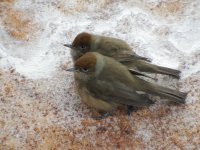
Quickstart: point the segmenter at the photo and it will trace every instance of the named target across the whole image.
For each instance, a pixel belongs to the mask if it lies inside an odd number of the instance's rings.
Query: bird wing
[[[148,58],[140,56],[135,53],[133,54],[122,54],[119,56],[115,57],[115,59],[122,63],[125,62],[130,62],[138,60],[143,60],[149,62],[150,62],[152,61]]]
[[[134,52],[132,50],[126,42],[122,40],[114,38],[108,37],[103,37],[99,42],[98,46],[97,51],[98,52],[106,56],[112,57],[118,60],[118,61],[121,60],[122,62],[127,61],[139,60],[143,60],[149,62],[151,61],[148,58],[144,57],[138,55]]]
[[[135,90],[130,88],[123,84],[116,81],[116,82],[97,80],[99,79],[93,79],[88,82],[88,86],[87,87],[93,96],[97,98],[105,101],[110,103],[114,103],[127,105],[131,105],[140,107],[141,106],[148,106],[154,103],[153,102],[153,101],[146,97],[137,93]]]
[[[129,72],[134,75],[141,76],[153,79],[155,81],[157,81],[157,79],[147,75],[139,71],[133,69],[129,69]]]

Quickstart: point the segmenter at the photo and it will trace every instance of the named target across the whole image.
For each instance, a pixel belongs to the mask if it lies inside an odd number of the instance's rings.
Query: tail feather
[[[170,75],[175,77],[179,79],[180,77],[180,73],[182,73],[178,70],[173,69],[165,67],[157,66],[156,67],[157,69],[156,70],[158,73],[163,74]]]
[[[169,75],[179,79],[180,77],[180,75],[181,71],[174,69],[169,68],[156,65],[152,64],[148,62],[142,61],[136,61],[133,65],[132,63],[132,68],[134,65],[134,69],[136,66],[136,69],[140,70],[139,71],[151,73],[155,73]],[[131,66],[128,63],[130,69]]]
[[[151,94],[160,96],[161,97],[166,98],[170,100],[175,102],[184,104],[185,102],[186,96],[187,98],[187,93],[179,92],[181,91],[174,90],[164,87],[160,86],[150,83],[146,90],[147,90],[147,92],[151,93]]]

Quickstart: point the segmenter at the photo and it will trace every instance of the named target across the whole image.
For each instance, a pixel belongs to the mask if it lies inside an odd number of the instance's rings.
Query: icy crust
[[[148,0],[144,1],[136,0],[118,1],[108,0],[97,1],[89,0],[44,0],[36,1],[14,0],[2,0],[0,4],[0,104],[0,149],[103,149],[177,149],[197,149],[200,145],[200,101],[200,43],[199,39],[200,31],[200,1],[196,0]],[[130,44],[134,51],[141,55],[152,59],[153,63],[176,69],[182,70],[182,78],[178,81],[166,76],[157,75],[159,84],[176,88],[184,92],[189,92],[186,105],[179,105],[168,104],[156,97],[153,99],[157,100],[156,104],[148,108],[142,108],[128,117],[124,109],[119,109],[114,116],[100,121],[93,120],[91,117],[96,112],[86,107],[81,101],[75,90],[74,85],[73,74],[65,71],[61,68],[73,66],[69,49],[65,48],[62,44],[72,42],[73,38],[82,31],[84,31],[116,37],[126,40]]]

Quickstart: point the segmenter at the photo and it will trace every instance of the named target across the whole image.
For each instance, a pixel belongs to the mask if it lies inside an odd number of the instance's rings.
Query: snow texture
[[[0,149],[97,149],[144,149],[148,150],[152,149],[198,149],[200,146],[200,115],[200,0],[194,0],[83,0],[0,0],[0,121]],[[181,78],[179,81],[166,76],[156,75],[159,79],[158,84],[178,89],[184,92],[189,92],[186,105],[177,105],[162,103],[157,97],[158,102],[154,105],[148,108],[141,109],[127,117],[124,110],[118,110],[114,116],[100,121],[93,120],[90,116],[94,113],[82,103],[74,88],[74,80],[72,74],[63,70],[62,68],[72,66],[72,62],[69,49],[62,45],[66,43],[71,43],[76,35],[82,31],[123,39],[130,45],[137,54],[150,58],[153,63],[172,68],[182,70]]]

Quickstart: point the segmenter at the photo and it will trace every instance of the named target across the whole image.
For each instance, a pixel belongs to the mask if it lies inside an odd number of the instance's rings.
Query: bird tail
[[[163,98],[165,98],[175,102],[178,103],[184,104],[185,102],[186,96],[187,98],[187,93],[182,92],[175,90],[174,90],[164,87],[150,83],[149,82],[149,86],[146,87],[146,91],[154,95],[157,95]]]
[[[180,77],[180,73],[182,73],[178,70],[173,69],[165,67],[157,66],[155,64],[155,66],[157,73],[169,75],[173,76],[179,79]]]
[[[169,68],[156,65],[143,61],[140,61],[140,63],[136,64],[137,69],[143,72],[156,73],[168,75],[178,78],[180,78],[180,73],[182,73],[178,70],[173,69]]]

